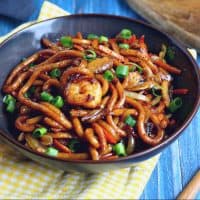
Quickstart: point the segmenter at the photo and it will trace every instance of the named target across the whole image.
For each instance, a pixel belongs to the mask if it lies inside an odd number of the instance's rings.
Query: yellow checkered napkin
[[[78,199],[138,199],[140,196],[157,162],[158,156],[151,159],[134,167],[122,169],[116,171],[106,172],[96,174],[76,173],[68,173],[61,170],[57,170],[42,166],[24,157],[6,145],[1,143],[0,150],[0,199]],[[42,20],[58,16],[66,15],[67,13],[63,10],[48,2],[44,2],[38,20]],[[24,24],[13,31],[12,33],[28,25]],[[4,40],[8,35],[0,39]]]

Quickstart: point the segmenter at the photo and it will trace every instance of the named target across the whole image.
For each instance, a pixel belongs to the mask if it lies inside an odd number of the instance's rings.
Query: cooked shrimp
[[[65,90],[64,95],[66,99],[66,100],[69,104],[74,105],[82,106],[86,108],[95,108],[100,104],[102,97],[102,91],[100,83],[94,78],[90,79],[86,78],[84,79],[80,79],[69,83]]]

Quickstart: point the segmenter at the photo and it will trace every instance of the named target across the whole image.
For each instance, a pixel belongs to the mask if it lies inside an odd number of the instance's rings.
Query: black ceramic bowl
[[[0,89],[11,70],[24,57],[26,57],[41,49],[40,39],[45,36],[46,36],[53,40],[67,34],[74,34],[79,31],[86,35],[89,33],[95,33],[99,35],[115,36],[122,28],[130,28],[138,36],[145,35],[145,39],[151,52],[159,53],[162,43],[175,47],[176,57],[172,64],[179,67],[183,73],[179,76],[175,77],[174,85],[178,88],[188,88],[190,92],[183,99],[184,106],[178,113],[176,117],[180,122],[169,138],[157,146],[148,149],[130,156],[121,158],[113,161],[65,161],[39,154],[32,151],[21,144],[15,139],[15,133],[12,128],[12,124],[7,116],[3,111],[3,107],[2,102],[3,94],[0,95],[0,138],[25,155],[38,162],[65,170],[73,170],[94,172],[98,172],[116,169],[129,166],[145,160],[160,152],[167,146],[176,139],[191,121],[198,109],[200,101],[200,78],[197,65],[189,53],[175,41],[165,34],[149,25],[144,23],[127,18],[108,15],[74,15],[52,19],[32,25],[16,33],[7,39],[0,47]]]

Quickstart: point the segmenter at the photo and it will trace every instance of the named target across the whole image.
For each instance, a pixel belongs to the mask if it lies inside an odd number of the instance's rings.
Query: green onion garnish
[[[154,86],[152,89],[152,94],[156,97],[162,96],[161,95],[161,90],[160,89],[156,89]]]
[[[112,72],[110,70],[106,70],[103,75],[104,78],[109,81],[109,82],[113,80],[114,76]]]
[[[58,152],[58,150],[52,147],[48,147],[46,151],[46,154],[50,156],[57,156]]]
[[[96,39],[100,38],[96,35],[91,33],[89,35],[88,33],[87,39],[90,40]]]
[[[90,61],[94,60],[96,58],[96,54],[95,51],[91,50],[86,50],[85,52],[84,59]]]
[[[62,97],[61,96],[57,96],[54,98],[53,99],[51,102],[52,104],[58,108],[62,108],[64,104],[64,101]]]
[[[14,101],[9,101],[9,103],[7,105],[6,110],[11,113],[14,112],[16,106],[16,102]]]
[[[11,101],[15,101],[15,99],[12,95],[8,94],[9,95],[5,95],[3,99],[3,103],[8,104],[10,100]]]
[[[131,30],[127,29],[122,29],[120,33],[120,36],[124,39],[129,39],[130,38],[132,34]]]
[[[39,138],[46,134],[47,133],[47,129],[44,127],[39,127],[41,128],[36,128],[33,132],[33,137]]]
[[[16,105],[16,100],[12,95],[8,94],[9,95],[4,96],[3,101],[4,104],[6,104],[6,110],[11,113],[14,112]]]
[[[72,38],[69,36],[64,36],[60,38],[60,41],[63,47],[72,48],[73,46]]]
[[[123,78],[127,76],[129,72],[129,67],[126,65],[121,65],[117,66],[116,70],[116,74],[118,78]]]
[[[119,143],[118,143],[113,146],[113,151],[117,154],[115,155],[122,156],[126,156],[126,154],[125,145],[121,142]]]
[[[45,91],[43,91],[40,95],[41,100],[48,102],[51,102],[53,100],[53,96],[49,93]]]
[[[125,119],[125,123],[130,126],[133,127],[135,126],[136,122],[136,121],[132,116],[128,115]]]
[[[167,60],[172,61],[174,60],[175,56],[175,50],[171,47],[167,47],[166,55],[165,56]]]
[[[119,46],[120,48],[125,49],[129,49],[130,48],[129,44],[124,43],[120,43]]]
[[[99,37],[99,41],[100,43],[107,42],[108,42],[108,38],[107,37],[102,35],[102,36]]]
[[[143,68],[139,65],[135,63],[132,63],[132,67],[130,71],[132,71],[136,70],[141,74],[143,72]]]
[[[182,104],[182,99],[179,97],[177,97],[171,101],[169,107],[167,108],[171,111],[170,112],[174,113],[175,112],[181,107],[183,103]]]
[[[61,73],[60,69],[56,68],[54,69],[50,72],[50,76],[53,78],[57,78],[60,77]]]

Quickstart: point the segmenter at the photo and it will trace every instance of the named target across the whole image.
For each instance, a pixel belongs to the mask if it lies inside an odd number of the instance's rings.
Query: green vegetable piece
[[[85,52],[84,59],[90,61],[91,61],[97,58],[95,57],[97,56],[95,52],[96,51],[90,50],[86,50]]]
[[[121,65],[117,66],[116,70],[116,74],[118,78],[123,78],[127,76],[129,72],[129,67],[126,65]]]
[[[130,126],[133,127],[135,126],[136,122],[136,121],[132,116],[128,115],[125,119],[125,123]]]
[[[160,97],[161,95],[161,90],[160,89],[156,89],[154,86],[152,89],[152,94],[156,97]]]
[[[33,137],[39,138],[46,134],[47,133],[47,129],[44,127],[39,127],[41,128],[36,128],[33,132]]]
[[[106,70],[103,75],[104,78],[109,81],[109,82],[113,80],[114,76],[112,72],[110,70]]]
[[[3,103],[7,104],[11,101],[16,101],[16,100],[12,95],[8,94],[9,95],[5,95],[3,99]]]
[[[135,63],[131,64],[133,65],[131,70],[129,71],[135,71],[136,70],[141,74],[143,72],[143,68],[139,65]]]
[[[70,48],[74,47],[73,46],[72,38],[69,36],[64,36],[60,38],[60,41],[63,47]]]
[[[89,35],[88,33],[87,39],[89,40],[98,39],[99,37],[95,34],[90,33]]]
[[[41,100],[48,102],[51,102],[53,100],[53,96],[49,93],[45,91],[43,91],[40,95]]]
[[[127,154],[126,155],[125,145],[121,142],[116,144],[113,146],[113,151],[114,151],[116,155],[121,156],[126,156]]]
[[[57,156],[58,152],[58,150],[52,147],[48,147],[46,151],[46,154],[50,156]]]
[[[64,101],[62,97],[61,96],[57,96],[54,98],[53,99],[51,102],[52,104],[58,108],[62,108],[64,104]]]
[[[120,43],[119,46],[120,48],[125,49],[129,49],[130,48],[129,44],[124,43]]]
[[[179,97],[177,97],[171,101],[169,107],[168,106],[169,111],[173,113],[177,111],[182,105],[183,103],[181,98]]]
[[[99,42],[101,43],[105,42],[108,42],[108,37],[101,35],[99,38]]]
[[[14,101],[9,101],[9,103],[7,105],[6,110],[11,113],[13,113],[16,107],[16,102]]]
[[[3,99],[3,102],[6,106],[6,111],[11,113],[14,112],[14,111],[16,107],[16,100],[12,95],[8,94],[9,95],[5,95]]]
[[[61,70],[57,68],[53,69],[50,73],[50,75],[52,78],[56,78],[60,77],[61,73]]]
[[[129,39],[132,35],[132,34],[131,30],[127,29],[122,29],[120,33],[121,38],[125,39]]]

